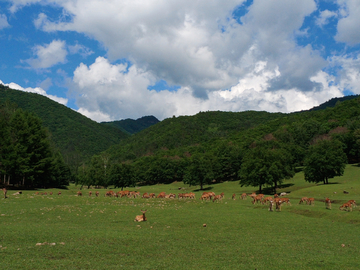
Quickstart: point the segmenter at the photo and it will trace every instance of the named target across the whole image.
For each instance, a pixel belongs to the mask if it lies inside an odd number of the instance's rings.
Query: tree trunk
[[[260,184],[259,187],[259,193],[263,192],[262,191],[262,184]]]

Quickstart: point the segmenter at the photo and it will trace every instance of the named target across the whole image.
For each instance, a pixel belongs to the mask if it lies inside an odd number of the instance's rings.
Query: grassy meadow
[[[331,179],[329,185],[318,185],[306,183],[301,172],[292,179],[285,182],[280,192],[288,192],[292,206],[283,205],[281,212],[268,212],[268,206],[252,204],[250,198],[246,200],[239,200],[241,193],[256,191],[251,187],[242,187],[236,182],[230,182],[204,187],[218,194],[224,191],[225,197],[221,203],[203,202],[199,200],[201,193],[197,187],[189,187],[181,183],[140,187],[128,189],[143,192],[159,192],[164,191],[168,193],[195,192],[197,200],[124,198],[114,198],[104,197],[105,189],[99,190],[100,197],[88,197],[88,189],[83,189],[84,197],[75,196],[80,186],[70,186],[68,190],[61,190],[62,195],[35,195],[35,191],[25,191],[20,195],[12,195],[17,191],[9,190],[7,199],[0,199],[0,251],[2,269],[177,269],[360,269],[360,207],[354,208],[352,212],[340,211],[338,206],[351,199],[360,202],[360,167],[348,165],[344,176]],[[299,199],[304,196],[315,198],[315,206],[299,205]],[[139,223],[133,221],[135,216],[141,214],[141,209],[148,209],[146,214],[148,221]],[[323,200],[327,196],[333,201],[332,210],[326,210]],[[38,190],[38,192],[53,192],[57,194],[58,190]],[[233,193],[237,193],[236,200],[230,199]],[[350,194],[343,194],[344,189]]]

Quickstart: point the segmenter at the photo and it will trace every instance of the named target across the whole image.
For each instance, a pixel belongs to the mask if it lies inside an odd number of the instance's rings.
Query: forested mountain
[[[108,122],[101,122],[101,124],[106,125],[112,126],[120,129],[121,130],[126,133],[133,134],[140,132],[140,131],[160,122],[156,117],[152,116],[145,116],[136,120],[130,119],[121,120]]]
[[[320,110],[325,109],[329,107],[334,107],[338,102],[342,102],[348,100],[349,100],[360,97],[358,96],[360,95],[352,95],[348,96],[341,97],[335,98],[333,98],[326,102],[319,105],[313,108],[309,110],[311,111]]]
[[[129,135],[116,128],[110,126],[102,125],[80,114],[69,108],[41,95],[11,89],[0,84],[0,104],[9,101],[16,104],[19,107],[26,111],[34,113],[42,120],[43,124],[49,131],[51,135],[51,140],[60,150],[66,163],[71,165],[72,169],[76,168],[84,161],[90,158],[92,155],[97,154],[107,149],[112,145],[118,143],[129,136]]]
[[[168,118],[130,137],[111,147],[100,155],[94,156],[89,164],[83,166],[79,182],[88,184],[126,186],[143,183],[149,184],[182,181],[191,185],[200,185],[222,181],[240,180],[240,184],[259,186],[268,185],[276,188],[284,179],[292,176],[296,166],[307,165],[305,180],[328,183],[328,179],[343,173],[344,162],[356,163],[360,161],[360,98],[354,98],[336,103],[326,109],[285,114],[250,111],[242,112],[201,112],[193,116],[184,116]],[[325,169],[308,167],[315,164],[324,164]],[[330,154],[320,152],[324,147],[332,153]],[[336,163],[328,168],[331,161]],[[322,172],[317,174],[312,171]]]

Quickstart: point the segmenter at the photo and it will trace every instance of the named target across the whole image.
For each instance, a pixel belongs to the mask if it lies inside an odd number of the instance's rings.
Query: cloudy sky
[[[311,108],[332,98],[360,93],[360,0],[354,0],[132,0],[0,0],[0,82],[15,89],[42,94],[79,112],[96,121],[108,121],[152,115],[160,119],[182,115],[192,115],[202,111],[213,110],[230,111],[263,110],[273,112],[292,112]]]

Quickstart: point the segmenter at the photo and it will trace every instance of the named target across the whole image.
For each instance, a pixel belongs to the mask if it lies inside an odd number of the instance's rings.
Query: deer
[[[82,196],[82,192],[80,191],[78,191],[77,194],[77,196]]]
[[[309,205],[314,205],[314,203],[315,199],[313,198],[308,198],[307,203]]]
[[[89,195],[91,198],[92,194],[92,191],[89,191]]]
[[[146,217],[145,216],[145,212],[146,214],[147,210],[141,210],[142,214],[143,213],[142,215],[138,215],[136,216],[134,221],[139,222],[147,221]]]
[[[7,190],[8,189],[4,188],[2,190],[4,194],[4,199],[6,199],[7,198],[6,193],[7,195]]]
[[[299,200],[299,204],[305,203],[309,200],[308,199],[307,197],[302,197],[300,201]]]
[[[342,210],[347,209],[347,211],[352,211],[352,207],[351,203],[347,202],[348,203],[344,203],[342,206],[341,205],[339,209],[342,211]]]
[[[350,203],[354,208],[358,205],[356,205],[356,201],[354,200],[349,200],[348,203]]]
[[[246,193],[242,193],[241,198],[243,200],[245,200],[247,198],[247,194]]]
[[[232,196],[232,199],[235,200],[236,200],[236,196],[235,192]]]
[[[99,192],[97,190],[95,193],[96,197],[100,196],[99,195]]]
[[[326,197],[325,202],[326,209],[330,209],[331,211],[331,201],[328,197],[327,199]]]

